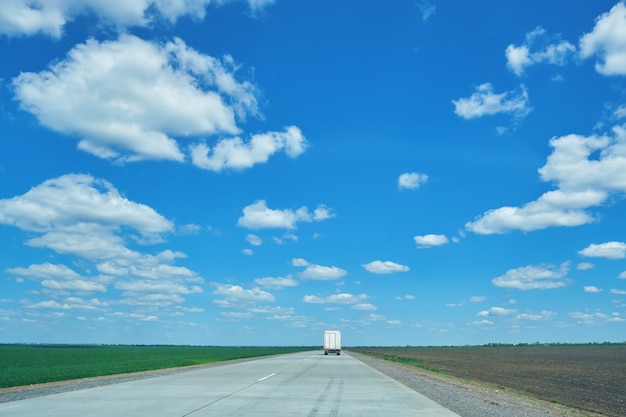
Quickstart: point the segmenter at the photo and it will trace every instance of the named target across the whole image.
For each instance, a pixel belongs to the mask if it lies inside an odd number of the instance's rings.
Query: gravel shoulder
[[[356,353],[350,352],[350,355],[386,375],[396,380],[456,413],[462,417],[600,417],[600,414],[579,410],[529,397],[522,394],[500,389],[486,385],[428,371],[402,364],[387,361]]]
[[[578,410],[528,397],[521,394],[494,388],[489,386],[435,373],[404,365],[350,352],[353,357],[449,409],[462,417],[601,417],[600,414]],[[254,358],[243,359],[202,365],[82,379],[41,384],[31,386],[0,389],[0,403],[21,400],[65,392],[178,373],[206,367],[221,366],[235,362],[253,360]]]

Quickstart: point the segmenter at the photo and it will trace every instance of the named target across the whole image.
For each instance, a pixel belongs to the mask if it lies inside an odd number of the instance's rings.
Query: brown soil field
[[[349,350],[403,363],[469,380],[481,382],[503,389],[515,391],[548,401],[613,417],[626,416],[626,344],[594,344],[592,345],[535,345],[492,347],[456,347],[350,348]]]

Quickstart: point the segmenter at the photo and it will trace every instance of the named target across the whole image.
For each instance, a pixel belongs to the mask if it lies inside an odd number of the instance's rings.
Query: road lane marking
[[[262,378],[257,380],[257,382],[260,382],[271,377],[275,375],[277,373],[273,373],[271,374],[266,376]]]

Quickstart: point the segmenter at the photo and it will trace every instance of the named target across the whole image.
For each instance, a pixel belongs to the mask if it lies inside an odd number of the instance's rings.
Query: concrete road
[[[418,416],[449,417],[457,415],[432,401],[346,354],[324,356],[322,351],[315,351],[269,357],[169,375],[0,404],[0,417],[55,417],[147,416],[154,417],[253,416],[257,417],[304,416],[362,416]]]

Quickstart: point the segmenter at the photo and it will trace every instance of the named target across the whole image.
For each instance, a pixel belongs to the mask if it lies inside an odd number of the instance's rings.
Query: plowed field
[[[626,416],[626,345],[572,345],[534,346],[478,347],[395,348],[351,348],[350,350],[436,371],[510,390],[522,392],[544,400],[604,414],[611,417]]]

